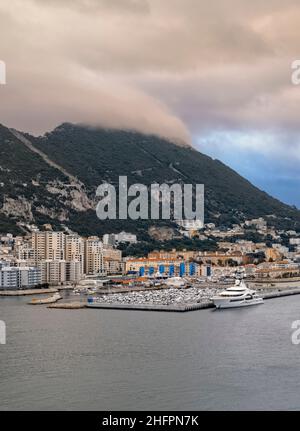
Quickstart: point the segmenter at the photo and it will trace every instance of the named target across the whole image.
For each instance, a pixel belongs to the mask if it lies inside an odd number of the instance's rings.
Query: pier
[[[51,304],[55,303],[61,299],[62,299],[61,295],[58,293],[54,293],[54,295],[46,298],[36,299],[38,298],[34,298],[27,304],[32,305],[38,305]]]

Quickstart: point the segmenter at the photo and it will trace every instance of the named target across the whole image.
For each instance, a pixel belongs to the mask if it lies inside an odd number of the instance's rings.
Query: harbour
[[[178,312],[186,312],[191,311],[202,310],[210,308],[215,308],[212,301],[204,301],[201,303],[182,305],[164,305],[150,304],[152,305],[144,304],[122,304],[114,303],[110,304],[98,302],[94,305],[88,304],[85,306],[88,308],[111,309],[134,310],[155,311]],[[277,291],[269,292],[261,294],[261,297],[265,300],[279,298],[287,296],[298,295],[300,294],[300,288],[294,288],[281,291]]]
[[[294,295],[265,301],[263,307],[253,307],[215,312],[212,308],[192,313],[151,313],[137,310],[133,313],[109,308],[98,310],[79,309],[71,312],[50,309],[45,306],[29,307],[25,297],[3,297],[0,302],[0,316],[7,324],[7,344],[0,346],[1,410],[40,410],[95,410],[196,409],[201,410],[262,409],[300,409],[298,371],[300,364],[299,347],[291,342],[291,323],[300,318],[300,296]]]
[[[222,287],[207,286],[200,288],[191,287],[183,289],[175,289],[171,287],[167,287],[150,289],[114,289],[102,290],[93,296],[80,295],[79,300],[70,290],[60,291],[62,296],[57,293],[57,288],[53,296],[44,297],[45,291],[40,294],[44,298],[37,299],[35,298],[28,302],[29,305],[45,305],[50,309],[66,310],[91,309],[99,309],[145,311],[176,312],[185,312],[215,308],[213,303],[210,297],[216,292],[221,291]],[[300,294],[300,287],[286,286],[288,287],[266,288],[262,288],[260,292],[260,297],[265,300],[278,298]]]

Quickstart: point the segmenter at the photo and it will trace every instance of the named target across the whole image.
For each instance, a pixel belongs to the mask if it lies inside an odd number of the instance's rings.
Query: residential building
[[[64,260],[42,260],[38,262],[38,268],[40,268],[41,272],[42,279],[42,283],[56,284],[60,284],[66,282],[67,279],[66,274],[66,261]]]
[[[0,288],[3,289],[18,289],[19,287],[19,273],[18,268],[10,267],[5,267],[0,270]]]
[[[137,238],[135,234],[129,233],[123,231],[117,234],[105,234],[103,237],[103,244],[108,245],[116,245],[119,243],[125,243],[127,242],[133,244],[133,243],[137,243]]]
[[[84,271],[84,242],[83,238],[78,235],[72,234],[74,235],[66,235],[65,242],[65,258],[67,262],[71,262],[75,261],[80,263],[80,270],[82,275]]]
[[[83,273],[82,272],[82,263],[78,261],[74,260],[72,260],[66,262],[66,281],[69,281],[75,283],[79,282],[82,278]]]
[[[84,270],[85,274],[105,274],[104,268],[103,255],[103,244],[98,237],[93,236],[86,239],[85,242],[85,261]]]
[[[65,247],[66,235],[62,232],[56,232],[48,231],[40,232],[42,231],[32,232],[32,248],[34,249],[35,259],[36,263],[41,260],[65,260]]]
[[[38,268],[34,267],[12,267],[4,266],[0,271],[0,289],[8,289],[31,288],[41,284],[42,280],[41,276],[41,272]]]
[[[42,282],[42,276],[41,271],[39,268],[35,267],[20,267],[18,268],[19,272],[19,279],[20,287],[32,288],[33,287],[41,284]]]

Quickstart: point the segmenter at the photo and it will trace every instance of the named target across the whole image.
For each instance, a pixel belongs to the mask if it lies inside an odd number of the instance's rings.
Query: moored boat
[[[236,280],[235,285],[226,289],[219,294],[211,298],[216,308],[231,308],[262,304],[263,302],[263,298],[259,296],[255,290],[252,290],[247,287],[244,281],[240,280]]]

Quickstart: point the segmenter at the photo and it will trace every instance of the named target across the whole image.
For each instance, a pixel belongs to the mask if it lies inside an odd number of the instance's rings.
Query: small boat
[[[262,304],[263,302],[263,298],[259,297],[255,291],[248,288],[245,283],[241,280],[236,280],[235,285],[236,286],[230,287],[223,291],[219,294],[211,298],[215,306],[220,309],[223,308],[231,308]]]

